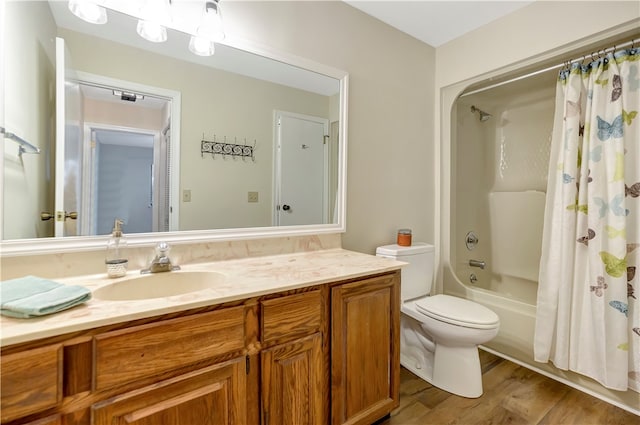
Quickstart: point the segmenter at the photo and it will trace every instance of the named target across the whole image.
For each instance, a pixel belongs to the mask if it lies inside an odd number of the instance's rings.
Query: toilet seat
[[[499,327],[499,318],[493,311],[478,303],[461,298],[442,294],[432,296],[428,296],[415,301],[417,311],[436,320],[459,326],[478,329],[489,329]]]

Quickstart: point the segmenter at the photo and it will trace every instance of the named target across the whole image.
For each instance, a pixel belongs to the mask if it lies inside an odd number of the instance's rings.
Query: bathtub
[[[501,322],[498,336],[481,348],[578,389],[640,416],[640,394],[631,390],[624,392],[609,390],[587,377],[555,368],[552,364],[537,363],[533,359],[533,344],[536,312],[537,276],[541,248],[545,193],[547,181],[550,142],[553,123],[557,69],[513,82],[462,96],[463,84],[443,89],[443,111],[442,118],[440,210],[440,238],[438,291],[476,301],[490,308],[499,315]],[[484,263],[484,268],[470,265],[470,260],[476,260],[475,264]]]

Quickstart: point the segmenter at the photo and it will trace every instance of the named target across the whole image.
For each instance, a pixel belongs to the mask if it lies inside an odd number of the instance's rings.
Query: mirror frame
[[[346,229],[346,183],[348,108],[348,92],[349,74],[345,71],[294,55],[256,44],[245,39],[228,36],[221,44],[324,75],[337,79],[340,85],[339,112],[339,151],[336,223],[328,224],[273,227],[262,227],[164,232],[127,234],[128,244],[131,248],[152,246],[161,241],[176,244],[258,239],[265,238],[299,236],[336,233],[344,233]],[[3,226],[0,226],[0,253],[2,257],[100,250],[104,248],[110,235],[71,237],[60,237],[7,240],[2,240]],[[0,171],[0,206],[4,201],[4,149],[2,149]],[[0,122],[4,122],[4,75],[0,67],[0,81],[2,104],[0,108]],[[0,31],[0,65],[4,64],[4,34]],[[4,10],[0,1],[0,24],[4,18]],[[0,211],[0,220],[4,219],[3,211]]]

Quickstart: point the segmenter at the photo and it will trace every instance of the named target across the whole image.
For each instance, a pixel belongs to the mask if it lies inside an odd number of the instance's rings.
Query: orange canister
[[[411,229],[399,229],[397,235],[397,245],[402,246],[411,246],[412,244],[412,233]]]

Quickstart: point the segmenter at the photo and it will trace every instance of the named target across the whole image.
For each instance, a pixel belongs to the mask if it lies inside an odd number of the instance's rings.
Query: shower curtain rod
[[[546,72],[564,67],[568,64],[578,60],[577,58],[558,64],[520,76],[497,83],[462,94],[458,97],[462,97],[482,92],[494,88],[513,82],[514,82],[540,74]],[[618,49],[633,45],[640,42],[637,38],[632,40],[612,47],[592,52],[591,56],[605,54]],[[591,55],[583,55],[581,61],[587,58]]]

